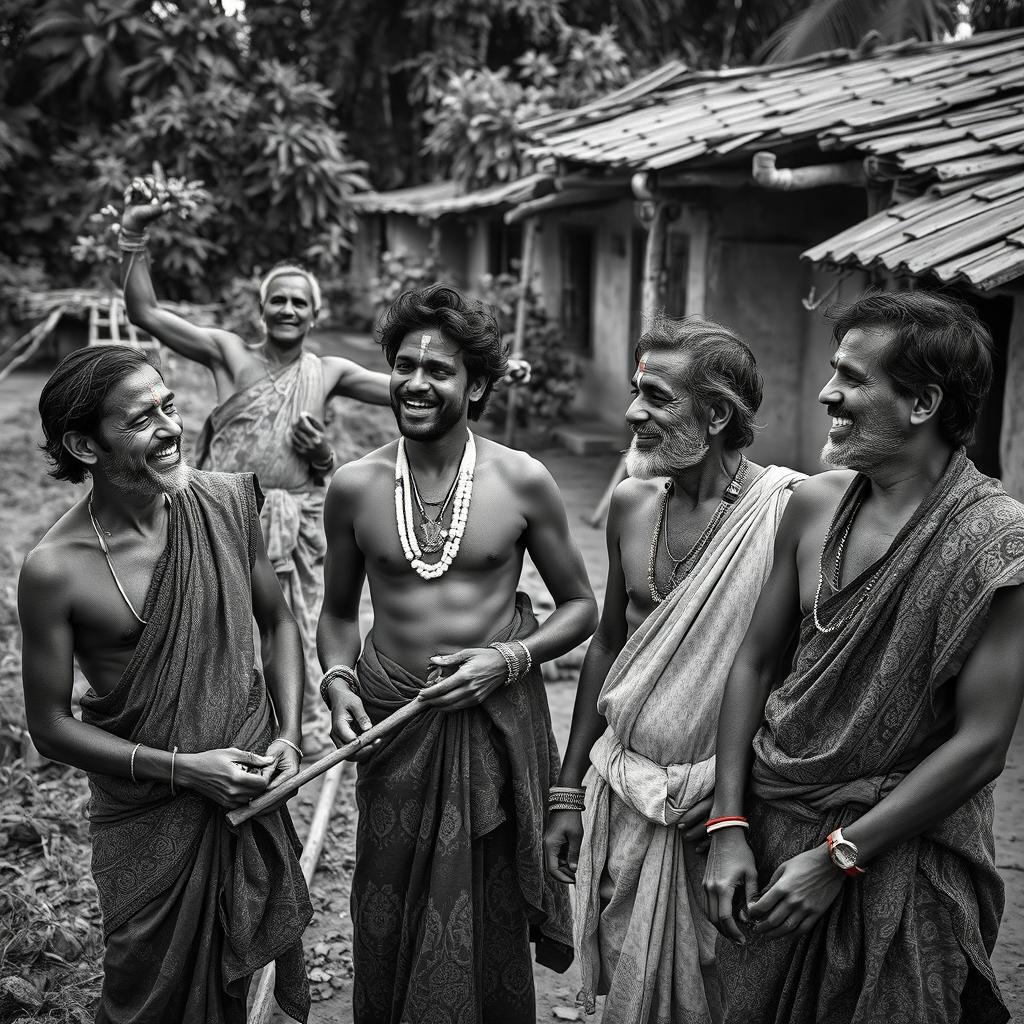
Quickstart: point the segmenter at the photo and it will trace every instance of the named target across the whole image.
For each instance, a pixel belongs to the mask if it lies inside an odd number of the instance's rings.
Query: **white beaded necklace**
[[[468,519],[475,470],[476,450],[473,434],[467,430],[467,441],[459,468],[454,496],[452,518],[438,563],[427,563],[421,558],[422,552],[416,535],[412,505],[414,484],[405,448],[405,437],[399,439],[396,458],[395,481],[395,508],[399,535],[406,559],[421,578],[427,581],[441,577],[450,567],[458,552]]]

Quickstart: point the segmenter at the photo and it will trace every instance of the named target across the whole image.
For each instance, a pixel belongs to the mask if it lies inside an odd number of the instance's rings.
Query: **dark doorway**
[[[561,268],[562,286],[561,321],[568,346],[574,351],[588,357],[592,355],[592,309],[594,262],[594,231],[589,228],[571,225],[565,225],[561,234]]]
[[[987,398],[982,407],[972,444],[968,448],[968,454],[981,472],[997,478],[1001,477],[1000,442],[1009,334],[1013,308],[1013,299],[1006,296],[983,297],[963,292],[959,297],[974,308],[991,333],[995,347],[993,381]]]

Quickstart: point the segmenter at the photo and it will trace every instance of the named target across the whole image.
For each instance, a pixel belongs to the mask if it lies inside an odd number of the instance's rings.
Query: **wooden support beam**
[[[538,219],[532,216],[526,223],[522,247],[522,258],[520,270],[520,292],[517,304],[515,328],[511,356],[516,359],[521,359],[525,344],[525,329],[538,227]],[[516,410],[518,386],[512,385],[508,389],[504,438],[504,443],[510,447],[514,446],[516,431]]]

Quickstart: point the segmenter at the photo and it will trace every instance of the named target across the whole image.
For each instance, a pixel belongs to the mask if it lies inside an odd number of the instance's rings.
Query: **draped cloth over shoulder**
[[[593,1013],[595,993],[607,993],[603,1018],[623,1024],[705,1024],[718,1004],[713,966],[714,930],[701,910],[702,862],[683,842],[677,824],[684,813],[712,791],[715,771],[714,742],[721,695],[731,662],[772,564],[775,533],[792,488],[802,475],[775,466],[766,468],[743,493],[693,571],[640,625],[611,667],[597,703],[609,726],[592,750],[583,846],[577,871],[575,923],[580,956],[584,1006]]]
[[[877,802],[952,732],[954,681],[984,629],[997,589],[1024,582],[1024,508],[971,464],[962,448],[881,560],[834,594],[826,585],[818,618],[835,632],[820,633],[809,615],[803,621],[793,671],[768,699],[764,725],[755,737],[750,838],[764,886],[779,863],[822,842],[829,831],[852,822]],[[720,940],[719,957],[730,977],[728,1019],[743,1024],[828,1021],[874,1024],[896,1020],[987,1024],[1008,1019],[989,960],[1002,911],[1003,888],[994,863],[992,784],[926,833],[898,845],[870,863],[867,875],[845,882],[841,893],[807,937],[754,943],[745,950]],[[833,565],[836,541],[855,514],[869,481],[858,475],[841,501],[824,564]],[[865,583],[878,575],[858,610]]]
[[[543,681],[537,668],[511,686],[499,688],[477,708],[445,713],[426,708],[359,769],[357,854],[352,886],[352,915],[355,928],[354,1020],[359,1024],[535,1024],[534,997],[529,942],[535,941],[538,961],[564,971],[573,955],[567,890],[546,877],[541,846],[546,794],[559,768]],[[375,723],[408,702],[425,684],[377,651],[368,636],[358,667],[360,694],[366,711]],[[528,599],[520,593],[513,622],[494,640],[523,639],[537,628]]]
[[[198,468],[226,472],[255,472],[267,496],[260,515],[267,551],[302,637],[306,674],[303,708],[303,734],[308,736],[310,749],[327,745],[327,725],[318,690],[320,670],[316,652],[316,628],[323,595],[322,565],[326,547],[322,526],[324,490],[321,482],[314,481],[308,463],[297,455],[290,441],[294,425],[303,411],[320,418],[324,412],[323,376],[320,357],[306,351],[296,361],[275,372],[268,373],[215,408],[204,425],[197,444]]]
[[[293,1017],[304,1022],[310,1005],[300,940],[312,911],[297,857],[299,846],[286,809],[275,811],[230,831],[222,808],[194,791],[171,792],[169,783],[90,774],[90,814],[95,876],[107,942],[103,996],[97,1021],[113,1024],[168,1022],[243,1024],[249,976],[276,958],[278,1003]],[[272,718],[265,682],[256,666],[252,626],[251,571],[257,547],[258,513],[253,477],[194,472],[187,488],[172,499],[167,544],[154,572],[142,615],[147,621],[131,660],[114,690],[102,697],[90,691],[82,700],[84,721],[133,742],[182,754],[232,746],[263,753],[272,737]]]

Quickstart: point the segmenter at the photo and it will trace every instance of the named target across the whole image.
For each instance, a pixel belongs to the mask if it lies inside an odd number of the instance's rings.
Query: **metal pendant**
[[[420,548],[425,553],[436,553],[443,548],[447,534],[442,528],[440,522],[421,517],[419,529],[421,539]]]

